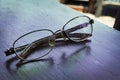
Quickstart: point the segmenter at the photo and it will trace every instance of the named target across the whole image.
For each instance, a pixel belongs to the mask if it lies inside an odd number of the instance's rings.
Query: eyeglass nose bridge
[[[50,46],[53,47],[55,46],[55,35],[51,35],[53,36],[50,36],[48,41]]]

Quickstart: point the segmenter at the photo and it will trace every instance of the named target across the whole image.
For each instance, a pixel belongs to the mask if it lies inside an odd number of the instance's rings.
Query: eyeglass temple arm
[[[15,53],[13,46],[11,49],[10,47],[10,49],[5,51],[6,56],[7,56],[11,55]],[[16,52],[22,51],[22,50],[26,48],[29,44],[25,44],[27,45],[23,45],[15,48]],[[72,35],[71,33],[71,37],[78,37],[76,35]],[[57,36],[57,39],[62,38],[61,36]],[[41,39],[38,40],[40,41],[41,40],[42,43],[42,40]],[[59,33],[56,34],[61,35]],[[45,41],[45,40],[44,39],[44,41]]]
[[[89,23],[91,26],[94,22],[93,18],[92,20],[91,18],[90,21],[76,26],[65,31],[65,33],[69,33],[77,30],[80,29],[87,27],[88,27]]]
[[[64,31],[62,31],[70,35],[69,33],[71,32],[73,32],[79,29],[85,28],[88,27],[89,24],[92,25],[94,23],[94,20],[92,19],[89,20],[90,21],[82,24],[78,25]],[[60,33],[56,34],[55,36],[56,36],[56,39],[61,38]],[[86,33],[80,33],[81,35]],[[77,37],[77,36],[73,35],[74,37]],[[91,34],[89,34],[91,36]],[[59,35],[58,34],[59,34]],[[58,35],[58,36],[57,35]]]
[[[45,40],[41,40],[35,41],[30,44],[26,47],[25,48],[22,53],[22,54],[19,55],[24,59],[29,55],[29,51],[34,48],[41,44],[41,45],[45,43],[47,42],[45,41],[48,41],[47,39],[50,39],[49,38],[45,39]],[[71,37],[81,37],[79,36],[83,37],[81,36],[85,35],[86,37],[90,35],[85,33],[83,34],[79,33],[73,33],[75,34],[70,34]],[[44,56],[44,55],[43,54],[43,56]],[[41,57],[42,57],[42,56],[41,55]]]
[[[89,22],[90,23],[85,23],[81,24],[69,29],[64,31],[64,32],[69,33],[82,28],[87,27],[88,24],[91,24],[95,22],[91,19]],[[5,51],[6,56],[8,56],[15,53],[13,46],[12,48],[8,49],[10,50]],[[18,52],[21,51],[26,48],[29,44],[24,45],[19,47],[17,47],[14,49]],[[42,39],[36,40],[36,42],[44,41],[48,41],[48,40],[50,36],[49,36],[47,37],[46,37]],[[55,34],[56,39],[61,38],[62,38],[61,33],[61,32]],[[85,33],[80,33],[83,34]]]

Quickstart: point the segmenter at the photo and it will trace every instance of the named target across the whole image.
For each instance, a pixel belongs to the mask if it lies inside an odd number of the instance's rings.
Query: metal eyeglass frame
[[[92,36],[93,28],[92,24],[94,23],[94,20],[89,18],[88,16],[77,16],[71,19],[63,26],[62,30],[58,30],[55,32],[51,31],[53,30],[47,29],[41,29],[32,31],[25,34],[21,36],[17,39],[14,41],[12,48],[9,49],[5,51],[6,56],[8,56],[15,53],[18,58],[23,61],[27,61],[36,60],[41,58],[45,56],[50,53],[53,48],[55,43],[55,39],[63,38],[65,41],[67,37],[68,40],[70,40],[74,42],[78,42],[83,41],[87,38],[91,36]],[[40,31],[45,31],[44,30],[46,31],[50,31],[53,35],[45,37],[41,39],[39,39],[29,44],[23,45],[24,46],[15,47],[15,43],[20,39],[25,36],[32,33]],[[35,48],[35,46],[39,45],[41,43],[48,42],[49,40],[49,44],[51,47],[51,49],[45,54],[39,57],[34,59],[26,60],[25,57],[29,52],[30,49]],[[85,35],[87,36],[84,36],[81,40],[77,41],[71,39],[67,34],[71,32],[76,31],[76,30],[84,28],[88,26],[89,23],[91,26],[91,32],[90,34],[86,34],[82,33],[80,34],[80,33],[76,35]],[[64,30],[66,25],[73,20],[77,18],[78,18],[80,17],[87,17],[89,20],[90,21],[79,25],[78,25],[66,30]],[[22,58],[21,56],[17,54],[17,52],[22,51],[23,49],[23,53],[21,53],[25,55],[22,55]],[[77,36],[73,34],[74,35],[70,34],[72,35],[69,34],[70,36],[75,37]]]

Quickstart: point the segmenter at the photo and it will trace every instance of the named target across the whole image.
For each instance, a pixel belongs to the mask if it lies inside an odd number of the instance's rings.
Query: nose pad
[[[55,35],[53,35],[49,37],[49,41],[48,41],[50,46],[53,47],[55,46]]]
[[[62,38],[63,36],[64,41],[67,41],[66,36],[65,38],[65,34],[62,30],[61,33]]]

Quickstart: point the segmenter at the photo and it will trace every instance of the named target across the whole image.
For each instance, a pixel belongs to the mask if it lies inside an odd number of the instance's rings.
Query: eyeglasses
[[[78,42],[83,41],[92,36],[93,28],[92,24],[94,23],[94,20],[89,18],[88,16],[77,16],[71,19],[67,22],[65,24],[61,30],[57,30],[56,32],[51,31],[53,30],[47,29],[41,29],[32,31],[25,34],[21,36],[13,42],[13,44],[12,48],[9,48],[11,49],[5,51],[6,56],[8,56],[15,53],[17,57],[21,60],[26,61],[41,59],[43,57],[47,55],[51,52],[55,45],[55,42],[58,40],[62,40],[60,39],[67,41],[65,40],[70,40],[74,42]]]

